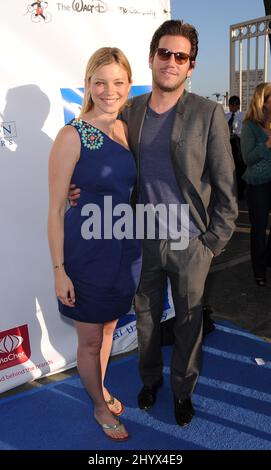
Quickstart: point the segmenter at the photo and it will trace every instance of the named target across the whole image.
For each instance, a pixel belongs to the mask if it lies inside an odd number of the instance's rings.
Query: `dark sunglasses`
[[[178,65],[182,65],[186,63],[190,57],[190,55],[186,53],[182,52],[173,52],[165,48],[158,48],[157,51],[157,56],[158,56],[160,60],[165,61],[169,60],[172,54],[173,56],[174,54],[175,61]]]

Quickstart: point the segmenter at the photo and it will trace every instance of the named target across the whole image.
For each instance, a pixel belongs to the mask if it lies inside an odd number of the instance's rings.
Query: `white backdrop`
[[[156,28],[169,17],[170,0],[105,0],[74,1],[70,0],[41,2],[41,6],[30,0],[0,0],[0,35],[1,51],[0,74],[1,79],[0,96],[0,207],[1,220],[0,241],[1,258],[0,269],[1,308],[0,319],[0,391],[4,391],[30,380],[70,367],[75,363],[76,351],[76,335],[71,323],[59,315],[53,288],[53,277],[47,241],[47,161],[52,142],[59,128],[63,126],[68,113],[75,114],[81,99],[84,73],[87,60],[94,50],[102,46],[119,46],[127,55],[132,65],[134,86],[138,87],[151,84],[151,78],[148,66],[148,50],[151,37]],[[121,323],[115,335],[113,354],[134,348],[136,344],[135,317],[131,316],[128,323]],[[172,310],[169,303],[166,308],[168,312]],[[134,92],[144,91],[143,87]]]

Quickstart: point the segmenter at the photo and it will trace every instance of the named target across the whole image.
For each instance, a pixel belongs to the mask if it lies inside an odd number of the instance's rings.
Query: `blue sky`
[[[223,94],[229,89],[229,26],[241,22],[265,16],[265,13],[263,0],[229,0],[225,1],[209,0],[191,0],[190,2],[183,0],[171,0],[171,15],[173,19],[182,19],[186,22],[193,24],[199,32],[199,52],[197,60],[197,66],[193,74],[192,87],[192,91],[204,96],[210,96],[213,100],[212,93],[219,92]]]

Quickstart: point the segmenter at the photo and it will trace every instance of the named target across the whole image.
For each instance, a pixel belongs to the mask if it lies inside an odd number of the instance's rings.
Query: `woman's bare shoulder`
[[[75,139],[76,141],[79,137],[78,132],[74,126],[70,124],[67,124],[60,129],[57,135],[67,139],[71,140]]]

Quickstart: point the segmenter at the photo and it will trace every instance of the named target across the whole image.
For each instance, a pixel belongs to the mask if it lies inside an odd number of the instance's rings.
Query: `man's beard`
[[[186,78],[177,82],[176,83],[176,84],[169,86],[165,85],[157,80],[157,79],[154,75],[153,80],[155,84],[161,91],[168,92],[173,92],[177,90],[185,83],[186,79]]]

